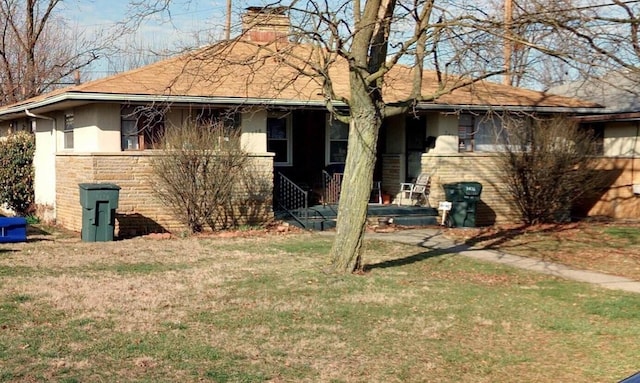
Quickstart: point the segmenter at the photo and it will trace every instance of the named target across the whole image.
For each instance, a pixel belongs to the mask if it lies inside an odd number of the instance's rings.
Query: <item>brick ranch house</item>
[[[121,186],[117,222],[120,234],[182,230],[182,226],[156,198],[150,184],[151,169],[149,159],[158,154],[154,138],[165,129],[172,129],[200,116],[222,116],[224,111],[233,110],[233,125],[240,130],[243,142],[267,187],[251,195],[251,211],[245,211],[247,224],[273,218],[273,178],[281,173],[298,184],[314,189],[318,187],[323,169],[343,164],[347,147],[347,127],[332,119],[326,110],[320,81],[283,63],[282,56],[311,57],[318,52],[311,46],[287,42],[288,18],[283,14],[270,15],[270,23],[256,23],[261,10],[249,9],[252,22],[247,22],[242,40],[223,42],[116,75],[57,90],[16,104],[0,108],[0,128],[5,133],[22,129],[33,130],[36,140],[35,171],[35,195],[40,215],[72,230],[81,230],[78,183],[109,182]],[[419,103],[412,114],[388,118],[380,133],[375,179],[380,180],[384,191],[397,199],[400,184],[424,172],[432,173],[431,204],[444,200],[441,184],[466,180],[483,182],[484,190],[477,217],[479,225],[513,220],[513,210],[496,175],[495,148],[490,134],[499,120],[490,116],[496,113],[585,114],[599,108],[595,103],[483,81],[456,89],[432,102]],[[398,66],[388,74],[383,92],[387,102],[405,98],[411,91],[411,69]],[[338,95],[348,97],[348,71],[343,61],[336,57],[329,73]],[[425,72],[422,94],[435,94],[439,89],[436,73]],[[450,77],[444,85],[454,87],[461,78]]]

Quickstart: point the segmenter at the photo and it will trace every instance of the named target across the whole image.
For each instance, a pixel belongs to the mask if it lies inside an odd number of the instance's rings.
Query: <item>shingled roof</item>
[[[0,108],[0,116],[17,112],[22,109],[48,106],[69,99],[91,102],[105,100],[147,100],[176,102],[201,99],[211,103],[220,100],[230,103],[310,104],[322,105],[324,99],[320,78],[315,75],[308,62],[318,62],[319,51],[308,45],[286,43],[262,45],[244,41],[234,41],[215,44],[149,65],[101,79],[61,89],[11,105]],[[467,106],[524,109],[562,108],[579,109],[598,107],[595,103],[541,92],[506,86],[488,81],[480,81],[442,94],[431,101],[425,102],[423,106],[450,108]],[[412,69],[398,64],[386,75],[383,91],[385,101],[394,102],[402,100],[411,94]],[[331,64],[326,66],[336,93],[340,97],[349,98],[349,73],[346,61],[338,57],[331,57]],[[442,89],[435,72],[425,70],[422,88],[423,96],[437,95]],[[453,88],[465,78],[448,76],[444,83],[445,88]]]

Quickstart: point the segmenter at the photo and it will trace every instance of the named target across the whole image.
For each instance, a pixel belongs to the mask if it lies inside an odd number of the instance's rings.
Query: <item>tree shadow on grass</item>
[[[364,272],[368,272],[374,269],[382,269],[394,267],[399,267],[421,262],[425,260],[446,255],[456,254],[460,252],[468,250],[471,246],[464,244],[460,244],[444,248],[435,248],[406,257],[398,259],[394,259],[372,264],[368,264],[364,266]]]
[[[586,239],[584,235],[576,235],[576,233],[588,233],[589,227],[578,222],[566,223],[543,224],[530,226],[526,225],[520,225],[512,227],[501,228],[491,227],[482,229],[470,237],[464,239],[464,244],[475,249],[491,250],[507,252],[511,249],[526,250],[531,254],[542,259],[547,259],[549,255],[564,248],[584,245]]]

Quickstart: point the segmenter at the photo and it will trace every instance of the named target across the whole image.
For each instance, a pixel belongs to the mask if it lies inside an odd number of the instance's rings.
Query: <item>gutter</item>
[[[14,106],[0,111],[0,121],[6,115],[27,113],[29,109],[36,109],[67,101],[79,101],[90,102],[94,101],[111,102],[150,102],[159,103],[236,105],[241,104],[292,107],[325,107],[325,102],[321,100],[311,100],[307,101],[260,98],[214,97],[186,96],[127,94],[81,93],[70,92],[58,95],[36,102]],[[457,112],[461,110],[476,111],[486,111],[490,110],[499,111],[530,112],[565,113],[591,114],[600,109],[599,107],[583,107],[575,108],[571,107],[535,106],[491,106],[467,104],[450,104],[420,103],[415,108],[420,110],[443,111]],[[344,102],[334,102],[337,107],[348,107]]]
[[[511,106],[507,105],[497,106],[491,106],[467,104],[454,105],[448,104],[418,104],[415,108],[420,110],[441,111],[486,111],[500,111],[523,112],[535,112],[560,113],[591,114],[595,112],[600,111],[602,107],[597,106],[591,107],[564,107],[542,106]]]
[[[178,103],[236,105],[240,104],[255,105],[294,106],[313,106],[324,107],[324,101],[320,100],[316,101],[286,100],[258,98],[216,97],[187,96],[155,95],[127,94],[85,93],[64,93],[48,98],[27,104],[17,105],[0,111],[0,120],[5,115],[26,113],[30,109],[36,109],[67,101],[79,101],[90,102],[94,101],[111,102],[143,102],[166,103]],[[340,106],[347,106],[343,103],[336,103]]]

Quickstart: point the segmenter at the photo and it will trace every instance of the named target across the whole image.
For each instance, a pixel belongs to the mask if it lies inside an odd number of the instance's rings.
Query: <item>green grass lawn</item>
[[[141,238],[107,243],[81,243],[74,239],[52,240],[6,245],[0,251],[0,381],[118,382],[198,382],[614,382],[640,369],[640,297],[571,282],[411,246],[375,241],[366,242],[367,274],[341,277],[323,274],[331,238],[308,234],[232,239],[179,239],[156,241]]]

